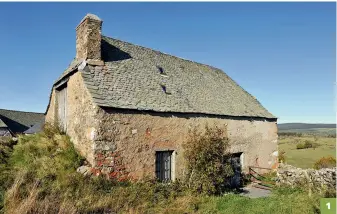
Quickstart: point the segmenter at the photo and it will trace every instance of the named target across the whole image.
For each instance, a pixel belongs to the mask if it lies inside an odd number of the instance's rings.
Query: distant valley
[[[316,123],[318,124],[304,123],[285,123],[281,124],[278,124],[278,130],[280,133],[289,132],[304,133],[322,135],[335,135],[336,133],[336,124],[322,124]]]

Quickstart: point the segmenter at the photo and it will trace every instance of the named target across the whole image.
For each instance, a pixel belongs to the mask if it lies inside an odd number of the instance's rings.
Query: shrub
[[[45,125],[44,123],[43,129],[43,133],[46,137],[51,138],[56,134],[63,134],[58,125],[56,124],[46,123]]]
[[[327,137],[330,138],[336,138],[336,134],[328,134]]]
[[[314,167],[316,169],[329,168],[336,167],[336,160],[335,158],[330,156],[331,157],[324,157],[315,162]]]
[[[45,128],[43,132],[37,134],[20,136],[18,142],[9,158],[11,169],[10,174],[15,175],[15,180],[10,183],[6,188],[7,189],[4,202],[4,211],[0,208],[0,212],[11,213],[147,213],[192,213],[193,209],[192,204],[196,201],[194,196],[186,195],[187,192],[183,185],[177,182],[166,184],[158,183],[154,180],[144,180],[133,183],[108,180],[104,176],[92,177],[84,176],[76,172],[76,168],[80,166],[82,162],[82,158],[77,154],[68,136],[61,134],[58,129],[51,126]],[[0,173],[0,177],[4,174]]]
[[[230,157],[228,152],[229,142],[226,129],[221,129],[217,127],[211,128],[206,125],[204,133],[200,132],[195,128],[189,133],[189,139],[183,144],[184,150],[184,155],[186,162],[186,167],[187,171],[186,182],[191,190],[198,193],[215,194],[221,194],[228,186],[226,185],[229,177],[233,175],[233,171],[229,161]]]
[[[285,163],[286,160],[285,151],[280,151],[279,154],[278,159],[279,163],[282,163],[280,162]]]
[[[304,147],[305,148],[313,148],[313,142],[308,140],[305,140]]]
[[[304,135],[302,133],[294,132],[279,132],[278,135],[280,137],[301,137]]]
[[[312,148],[316,148],[320,145],[316,143],[313,143],[313,142],[309,140],[305,140],[305,142],[303,143],[298,143],[296,147],[298,149],[303,149]]]
[[[2,213],[2,210],[4,205],[3,200],[4,202],[4,195],[6,190],[11,184],[14,178],[13,174],[11,172],[9,162],[10,157],[13,151],[13,147],[16,143],[16,141],[14,141],[9,137],[0,137],[0,213]]]
[[[297,143],[296,149],[304,149],[305,148],[304,144],[300,143],[298,145]]]

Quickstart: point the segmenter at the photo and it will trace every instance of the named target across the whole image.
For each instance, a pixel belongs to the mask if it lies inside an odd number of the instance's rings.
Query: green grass
[[[319,210],[318,198],[310,197],[306,194],[298,190],[292,192],[288,191],[286,193],[279,191],[274,191],[271,197],[253,199],[233,194],[228,195],[220,197],[212,197],[205,199],[200,205],[199,213],[222,213],[227,214],[231,213],[250,214],[272,213],[281,214],[298,214],[317,213],[318,208]]]
[[[13,147],[15,143],[14,141],[7,137],[0,137],[0,213],[4,205],[3,203],[5,195],[6,190],[10,185],[12,181],[13,177],[11,171],[10,162],[9,164],[9,159],[13,151]]]
[[[278,140],[279,144],[279,151],[285,151],[286,163],[297,167],[304,168],[313,168],[314,163],[321,158],[330,156],[335,157],[336,155],[336,138],[331,138],[315,136],[305,136],[303,137],[283,137]],[[297,143],[303,143],[307,140],[317,143],[318,147],[316,148],[296,149]]]

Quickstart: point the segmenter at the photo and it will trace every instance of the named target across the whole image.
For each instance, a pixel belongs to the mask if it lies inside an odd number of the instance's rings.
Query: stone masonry
[[[76,54],[76,58],[83,59],[87,59],[100,60],[101,58],[101,31],[102,21],[96,16],[92,14],[88,14],[80,23],[76,29],[76,47],[77,51]]]
[[[196,127],[203,130],[206,125],[227,128],[231,144],[230,152],[233,153],[243,152],[243,171],[248,172],[248,166],[256,166],[272,168],[276,168],[277,159],[274,155],[277,150],[277,128],[275,122],[255,121],[229,119],[218,117],[212,117],[193,115],[162,113],[143,113],[130,110],[102,109],[97,116],[99,122],[99,126],[94,140],[95,154],[95,161],[93,164],[105,172],[110,173],[122,172],[135,179],[147,176],[153,177],[155,165],[155,151],[161,151],[170,150],[175,152],[175,173],[176,178],[181,178],[184,173],[184,161],[182,144],[187,138],[189,129]]]
[[[313,169],[303,169],[294,167],[290,165],[280,164],[277,174],[277,181],[278,185],[288,185],[293,187],[298,186],[305,184],[309,187],[310,185],[314,189],[319,191],[329,189],[336,190],[336,168],[325,168],[317,170]]]

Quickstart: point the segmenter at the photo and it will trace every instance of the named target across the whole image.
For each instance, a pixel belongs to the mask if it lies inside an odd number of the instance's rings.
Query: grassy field
[[[300,137],[286,136],[280,136],[278,141],[279,147],[279,151],[285,151],[286,163],[297,167],[304,168],[312,168],[315,162],[321,158],[329,156],[336,157],[336,138],[331,138],[319,136],[304,136]],[[305,142],[305,141],[309,141],[313,142],[317,144],[317,148],[296,149],[297,144]]]
[[[272,196],[265,198],[261,198],[251,199],[246,197],[238,196],[234,194],[230,194],[225,196],[219,197],[214,197],[204,198],[202,203],[199,204],[199,208],[198,213],[217,213],[230,214],[234,213],[251,214],[272,213],[274,214],[278,213],[297,214],[318,213],[319,206],[318,205],[316,196],[310,197],[305,193],[298,190],[282,189],[274,190]]]

